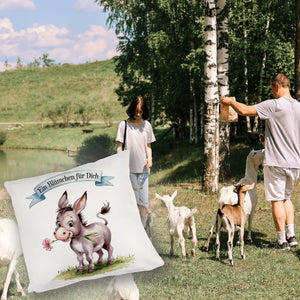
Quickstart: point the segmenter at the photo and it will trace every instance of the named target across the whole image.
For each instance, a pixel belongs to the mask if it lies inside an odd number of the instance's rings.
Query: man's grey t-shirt
[[[151,124],[146,120],[140,125],[135,125],[129,122],[127,122],[126,140],[125,145],[125,149],[130,151],[129,167],[131,173],[148,173],[149,171],[145,165],[147,157],[147,145],[155,141],[156,140],[153,131]],[[125,127],[125,123],[123,120],[119,125],[116,138],[116,141],[123,143],[124,137]]]
[[[265,156],[264,165],[291,168],[300,168],[300,104],[297,100],[284,97],[276,99],[267,100],[255,105],[254,106],[260,118],[265,121]]]

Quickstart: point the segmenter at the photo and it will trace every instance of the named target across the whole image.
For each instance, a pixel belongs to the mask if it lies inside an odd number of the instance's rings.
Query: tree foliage
[[[152,115],[156,120],[177,122],[183,130],[188,123],[190,109],[195,98],[199,115],[204,103],[204,60],[205,62],[203,35],[203,1],[191,0],[96,0],[109,12],[108,23],[114,28],[119,38],[118,49],[121,55],[116,58],[116,70],[122,80],[116,91],[123,105],[127,105],[135,94],[142,94],[146,97],[152,108]],[[230,93],[243,103],[248,92],[249,105],[255,103],[259,97],[263,99],[270,98],[269,79],[274,73],[284,72],[290,77],[293,85],[294,67],[295,25],[294,1],[286,0],[284,6],[280,0],[228,0],[229,22],[229,71]],[[266,36],[266,28],[268,19],[270,23]],[[262,63],[265,55],[266,61],[264,68]],[[245,58],[247,62],[247,72],[245,72]],[[260,92],[259,84],[262,79],[262,88]],[[243,130],[244,126],[237,126]],[[247,82],[244,80],[247,73]]]
[[[155,106],[155,117],[161,120],[165,119],[180,124],[181,129],[185,127],[189,116],[189,110],[193,103],[190,91],[191,76],[194,82],[200,82],[203,75],[203,70],[202,66],[204,61],[202,24],[202,4],[198,1],[153,0],[149,1],[111,1],[99,1],[109,13],[108,23],[114,26],[117,34],[119,34],[119,42],[118,49],[121,54],[116,59],[117,66],[116,70],[122,79],[117,92],[119,99],[124,105],[128,104],[135,94],[144,94],[153,110]],[[203,98],[200,85],[196,85],[195,90],[200,103]]]

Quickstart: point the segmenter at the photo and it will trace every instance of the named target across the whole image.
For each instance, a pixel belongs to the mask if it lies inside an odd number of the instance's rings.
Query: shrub
[[[6,137],[6,132],[2,131],[0,131],[0,145],[3,145],[5,143],[7,136]]]
[[[76,161],[79,165],[80,164],[91,162],[104,158],[111,155],[116,152],[115,151],[115,142],[113,138],[106,134],[102,134],[104,135],[92,136],[86,139],[85,140],[79,150],[76,157]]]

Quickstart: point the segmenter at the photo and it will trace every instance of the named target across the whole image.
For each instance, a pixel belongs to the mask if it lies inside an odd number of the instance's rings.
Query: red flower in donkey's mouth
[[[53,246],[51,246],[52,243],[56,241],[56,240],[51,241],[50,239],[46,238],[44,239],[42,244],[44,249],[48,251],[51,251],[53,248]]]
[[[51,239],[47,238],[45,238],[42,243],[42,245],[45,250],[50,251],[53,249],[53,245],[52,247],[51,244],[59,240],[56,239],[51,241]],[[90,241],[94,242],[93,236],[97,236],[97,233],[95,232],[82,236],[72,236],[75,237],[82,237],[88,239]]]

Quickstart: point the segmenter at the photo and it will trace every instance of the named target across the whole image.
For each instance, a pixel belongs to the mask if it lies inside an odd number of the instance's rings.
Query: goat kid
[[[138,207],[140,215],[141,220],[145,230],[147,233],[150,239],[152,240],[152,236],[153,220],[154,215],[150,209],[144,206],[138,204]]]
[[[185,260],[186,256],[185,243],[185,239],[189,236],[190,230],[192,234],[192,246],[191,255],[194,256],[195,254],[195,249],[197,244],[196,229],[195,221],[194,216],[197,212],[197,208],[196,207],[191,210],[185,206],[177,207],[172,203],[177,194],[177,190],[173,192],[172,196],[167,195],[161,196],[159,194],[155,194],[156,198],[160,199],[168,209],[168,216],[169,230],[171,242],[170,254],[173,255],[174,253],[174,236],[178,237],[180,246],[181,248],[182,256]]]
[[[246,220],[246,215],[243,208],[244,204],[245,193],[249,190],[253,189],[254,183],[252,185],[238,184],[236,186],[234,192],[236,192],[238,196],[238,203],[235,205],[224,205],[220,208],[218,210],[214,218],[214,223],[208,237],[206,244],[204,246],[205,249],[208,250],[209,243],[214,227],[216,230],[216,256],[217,260],[220,260],[220,242],[219,238],[221,229],[223,226],[228,232],[228,239],[227,243],[228,249],[228,257],[231,265],[233,265],[233,260],[232,255],[234,232],[237,227],[240,231],[239,238],[240,247],[240,251],[242,259],[245,259],[244,246],[244,228]]]
[[[0,219],[0,266],[8,266],[8,269],[4,285],[2,294],[1,299],[7,299],[7,294],[9,285],[11,280],[12,274],[14,274],[15,279],[17,286],[17,291],[20,292],[22,296],[25,296],[25,293],[20,283],[19,278],[19,274],[16,268],[17,263],[19,256],[21,256],[23,252],[19,238],[18,228],[16,222],[11,219]]]
[[[238,184],[250,184],[252,183],[257,184],[257,177],[259,166],[263,163],[264,157],[264,149],[260,150],[252,150],[248,155],[246,160],[245,177],[241,178]],[[255,211],[255,208],[257,204],[257,195],[256,188],[253,188],[246,193],[245,197],[244,206],[244,210],[247,217],[248,215],[248,228],[247,241],[252,243],[252,227],[253,219]],[[221,207],[225,204],[235,205],[238,201],[238,197],[236,193],[234,193],[234,188],[236,188],[232,185],[228,187],[223,187],[220,191],[219,203],[219,207]]]
[[[139,298],[139,291],[132,274],[127,274],[125,275],[115,276],[109,283],[107,289],[108,300],[138,300]]]

